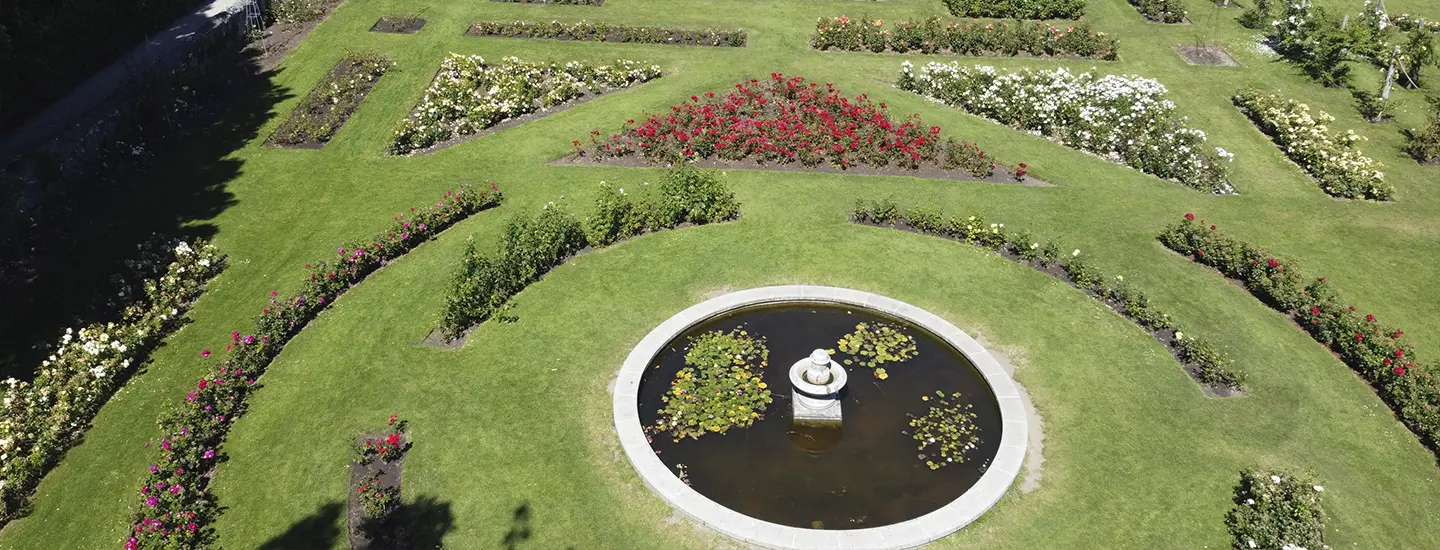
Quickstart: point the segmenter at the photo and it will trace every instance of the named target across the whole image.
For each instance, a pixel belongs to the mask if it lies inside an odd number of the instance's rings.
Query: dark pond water
[[[672,341],[654,358],[641,384],[639,398],[641,423],[654,426],[663,395],[683,363],[689,338],[711,330],[730,330],[743,324],[751,335],[763,335],[770,351],[769,365],[762,377],[775,395],[762,420],[751,427],[674,442],[665,434],[655,434],[650,445],[673,473],[683,463],[692,487],[717,503],[761,520],[802,528],[853,529],[889,525],[922,516],[956,499],[977,482],[999,447],[1001,424],[998,404],[982,376],[961,353],[921,328],[868,310],[830,305],[794,303],[739,310],[708,320]],[[868,367],[847,367],[850,379],[842,396],[843,424],[839,434],[809,433],[793,428],[788,367],[817,349],[835,349],[839,338],[855,330],[856,323],[882,321],[900,326],[917,340],[917,356],[903,363],[885,365],[890,378],[880,382]],[[961,402],[972,404],[981,442],[964,463],[932,470],[918,457],[917,442],[910,437],[907,413],[922,417],[931,405],[920,398],[938,391],[962,393]],[[811,447],[830,447],[821,453],[804,450],[796,441]]]

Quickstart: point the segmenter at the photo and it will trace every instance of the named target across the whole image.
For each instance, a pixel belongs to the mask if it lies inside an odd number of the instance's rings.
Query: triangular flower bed
[[[591,131],[588,144],[576,139],[569,162],[596,162],[628,166],[673,165],[692,161],[701,166],[861,173],[1039,185],[1050,185],[1027,175],[1025,163],[1013,168],[999,164],[976,144],[941,136],[941,127],[926,125],[917,113],[897,122],[890,116],[884,103],[875,104],[863,94],[850,99],[831,86],[773,72],[768,80],[752,79],[738,84],[727,93],[706,92],[642,120],[627,120],[619,133],[604,137],[600,131]]]
[[[621,59],[605,66],[578,61],[559,63],[528,63],[514,57],[506,57],[498,64],[488,64],[480,55],[469,56],[451,53],[444,61],[421,101],[396,131],[388,152],[399,155],[431,152],[502,128],[501,123],[515,125],[568,107],[607,92],[644,82],[661,76],[661,69],[656,65]]]

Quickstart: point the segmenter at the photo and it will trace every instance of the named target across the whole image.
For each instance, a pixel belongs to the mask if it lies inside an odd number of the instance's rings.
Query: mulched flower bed
[[[603,42],[725,47],[746,47],[747,35],[746,30],[684,29],[616,26],[607,24],[582,21],[575,23],[564,23],[553,21],[543,23],[490,21],[480,21],[474,23],[464,34],[478,37],[492,36],[514,38],[530,38]]]
[[[1195,65],[1239,67],[1239,63],[1223,48],[1219,46],[1203,46],[1191,44],[1178,44],[1173,47],[1188,64]]]
[[[402,34],[414,34],[421,30],[427,22],[426,19],[415,17],[381,17],[370,30],[372,32],[393,33]]]
[[[1028,176],[1022,163],[1019,168],[1001,167],[976,144],[940,137],[941,127],[925,125],[919,114],[911,114],[902,121],[892,120],[884,103],[874,104],[864,94],[848,99],[830,84],[823,85],[773,72],[769,79],[752,79],[735,85],[734,90],[721,94],[706,92],[643,120],[628,119],[618,132],[606,137],[597,130],[590,133],[588,145],[573,140],[574,152],[562,163],[587,161],[626,166],[676,165],[692,161],[712,167],[846,172],[933,177],[951,179],[1044,184]]]
[[[390,60],[368,53],[351,53],[339,62],[314,88],[310,93],[275,130],[267,141],[266,145],[299,148],[319,149],[333,137],[358,107],[378,81],[393,64]]]
[[[379,484],[386,488],[394,488],[398,491],[402,484],[404,458],[403,454],[398,458],[389,462],[377,458],[365,463],[352,464],[349,471],[347,510],[348,537],[353,550],[378,550],[384,548],[400,548],[403,541],[395,540],[393,536],[397,529],[397,514],[392,511],[388,517],[376,522],[367,519],[361,501],[360,487],[373,475],[378,475]],[[365,440],[384,439],[390,432],[376,432],[359,439],[362,445]],[[400,434],[400,445],[404,448],[410,444],[407,435]]]

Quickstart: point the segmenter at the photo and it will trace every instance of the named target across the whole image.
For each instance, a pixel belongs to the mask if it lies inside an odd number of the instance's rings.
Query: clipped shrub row
[[[593,6],[598,7],[603,6],[605,0],[490,0],[495,2],[512,3],[542,4],[561,5],[584,6]]]
[[[473,24],[467,34],[473,36],[495,36],[515,38],[536,38],[583,41],[706,46],[721,47],[746,47],[747,33],[744,29],[731,30],[727,29],[679,29],[615,25],[602,22],[589,22],[563,23],[553,20],[549,22],[501,21],[480,21]]]
[[[1206,226],[1203,220],[1196,222],[1193,214],[1186,214],[1184,219],[1165,229],[1158,237],[1166,246],[1198,262],[1215,268],[1226,276],[1241,282],[1261,301],[1291,318],[1319,342],[1328,346],[1344,362],[1371,384],[1404,424],[1434,451],[1440,440],[1440,381],[1435,378],[1436,365],[1423,365],[1415,359],[1412,346],[1402,338],[1403,331],[1379,322],[1374,315],[1361,315],[1354,307],[1345,304],[1324,277],[1308,280],[1293,263],[1218,230],[1215,225]]]
[[[25,514],[29,499],[38,484],[72,446],[78,443],[103,404],[128,380],[131,373],[163,339],[184,325],[186,311],[203,292],[207,281],[222,271],[226,258],[204,240],[189,242],[172,239],[157,239],[141,245],[141,259],[127,261],[131,270],[144,278],[122,283],[117,302],[126,302],[117,321],[66,330],[47,359],[42,362],[33,381],[5,380],[0,414],[0,526]]]
[[[388,69],[393,66],[393,62],[373,53],[350,53],[335,66],[277,128],[269,139],[269,144],[288,146],[318,146],[328,142],[359,106],[369,92]]]
[[[890,199],[872,200],[858,199],[851,216],[852,222],[906,229],[959,241],[996,252],[1011,260],[1068,282],[1148,331],[1174,354],[1188,373],[1214,394],[1227,395],[1243,389],[1244,375],[1234,370],[1227,356],[1209,341],[1184,332],[1164,313],[1151,305],[1144,293],[1118,276],[1111,278],[1092,265],[1077,249],[1066,255],[1057,240],[1040,238],[1027,232],[1007,229],[1003,223],[986,223],[984,216],[974,215],[962,218],[947,215],[935,205],[921,205],[903,211]]]
[[[1395,190],[1385,179],[1380,164],[1357,150],[1355,144],[1364,138],[1349,130],[1343,135],[1332,134],[1327,126],[1335,120],[1333,116],[1322,111],[1312,112],[1308,105],[1289,99],[1252,89],[1239,92],[1232,99],[1235,105],[1254,122],[1260,130],[1271,137],[1287,156],[1312,176],[1326,193],[1346,198],[1389,200]]]
[[[135,496],[138,503],[133,510],[131,534],[124,543],[127,550],[213,547],[216,538],[212,524],[220,510],[208,484],[231,425],[242,415],[261,375],[292,337],[344,293],[371,273],[459,221],[475,213],[498,205],[502,197],[495,185],[480,191],[467,184],[447,193],[438,201],[395,217],[390,227],[370,238],[357,240],[337,248],[333,256],[306,265],[309,274],[297,293],[283,298],[271,291],[268,304],[247,332],[233,331],[224,350],[229,354],[212,374],[202,377],[184,399],[161,412],[158,422],[163,434],[158,443],[160,454]],[[199,356],[207,359],[213,354],[207,348]]]
[[[447,339],[458,339],[468,329],[504,310],[512,297],[576,253],[589,246],[605,246],[634,236],[687,224],[697,225],[725,221],[738,217],[739,209],[731,191],[717,177],[713,171],[701,171],[686,164],[669,171],[652,192],[647,182],[631,194],[602,182],[594,213],[585,222],[551,203],[535,218],[518,215],[507,223],[496,252],[488,253],[478,251],[472,242],[468,244],[448,291],[440,328]]]
[[[1325,513],[1320,500],[1325,488],[1315,483],[1314,474],[1294,474],[1289,472],[1250,469],[1243,471],[1234,495],[1234,506],[1226,516],[1226,522],[1233,538],[1232,546],[1237,549],[1278,550],[1319,549],[1330,548],[1323,543]]]
[[[966,55],[1076,57],[1109,60],[1117,59],[1118,42],[1113,36],[1094,30],[1085,22],[1058,26],[1040,21],[950,22],[934,17],[921,21],[894,21],[890,29],[885,30],[883,20],[872,20],[867,17],[853,20],[846,16],[819,19],[811,43],[814,48],[822,50],[834,49],[853,51]]]
[[[1084,13],[1086,5],[1085,0],[942,0],[950,13],[957,16],[987,18],[1007,18],[1032,20],[1051,19],[1079,19]]]

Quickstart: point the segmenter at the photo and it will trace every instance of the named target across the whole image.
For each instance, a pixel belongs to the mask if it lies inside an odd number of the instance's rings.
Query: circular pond
[[[670,340],[647,368],[639,389],[640,422],[651,431],[651,446],[671,472],[682,473],[692,488],[717,503],[752,517],[795,528],[852,529],[894,524],[930,513],[959,497],[980,479],[999,447],[1000,407],[982,376],[962,354],[936,336],[908,322],[862,308],[834,304],[793,302],[746,307],[706,320]],[[753,425],[732,427],[724,433],[705,433],[695,438],[657,430],[666,397],[679,397],[671,389],[695,337],[718,331],[762,338],[769,355],[768,365],[752,370],[771,393],[773,401],[758,409]],[[818,348],[836,350],[832,357],[849,371],[849,381],[838,395],[843,418],[837,423],[794,422],[789,366]],[[922,450],[910,419],[924,416],[943,396],[954,405],[968,406],[977,440],[963,455],[964,462],[947,462],[931,444]],[[886,378],[880,381],[873,370],[839,348],[839,339],[855,332],[861,323],[868,327],[889,326],[914,344],[913,358],[882,363]]]
[[[1027,422],[1017,387],[989,352],[953,324],[911,305],[871,293],[839,288],[801,285],[749,289],[713,298],[682,311],[655,328],[631,351],[617,378],[614,395],[615,427],[624,451],[644,483],[680,511],[729,536],[770,548],[842,548],[883,550],[914,547],[948,535],[975,520],[998,501],[1017,477],[1026,449]]]

